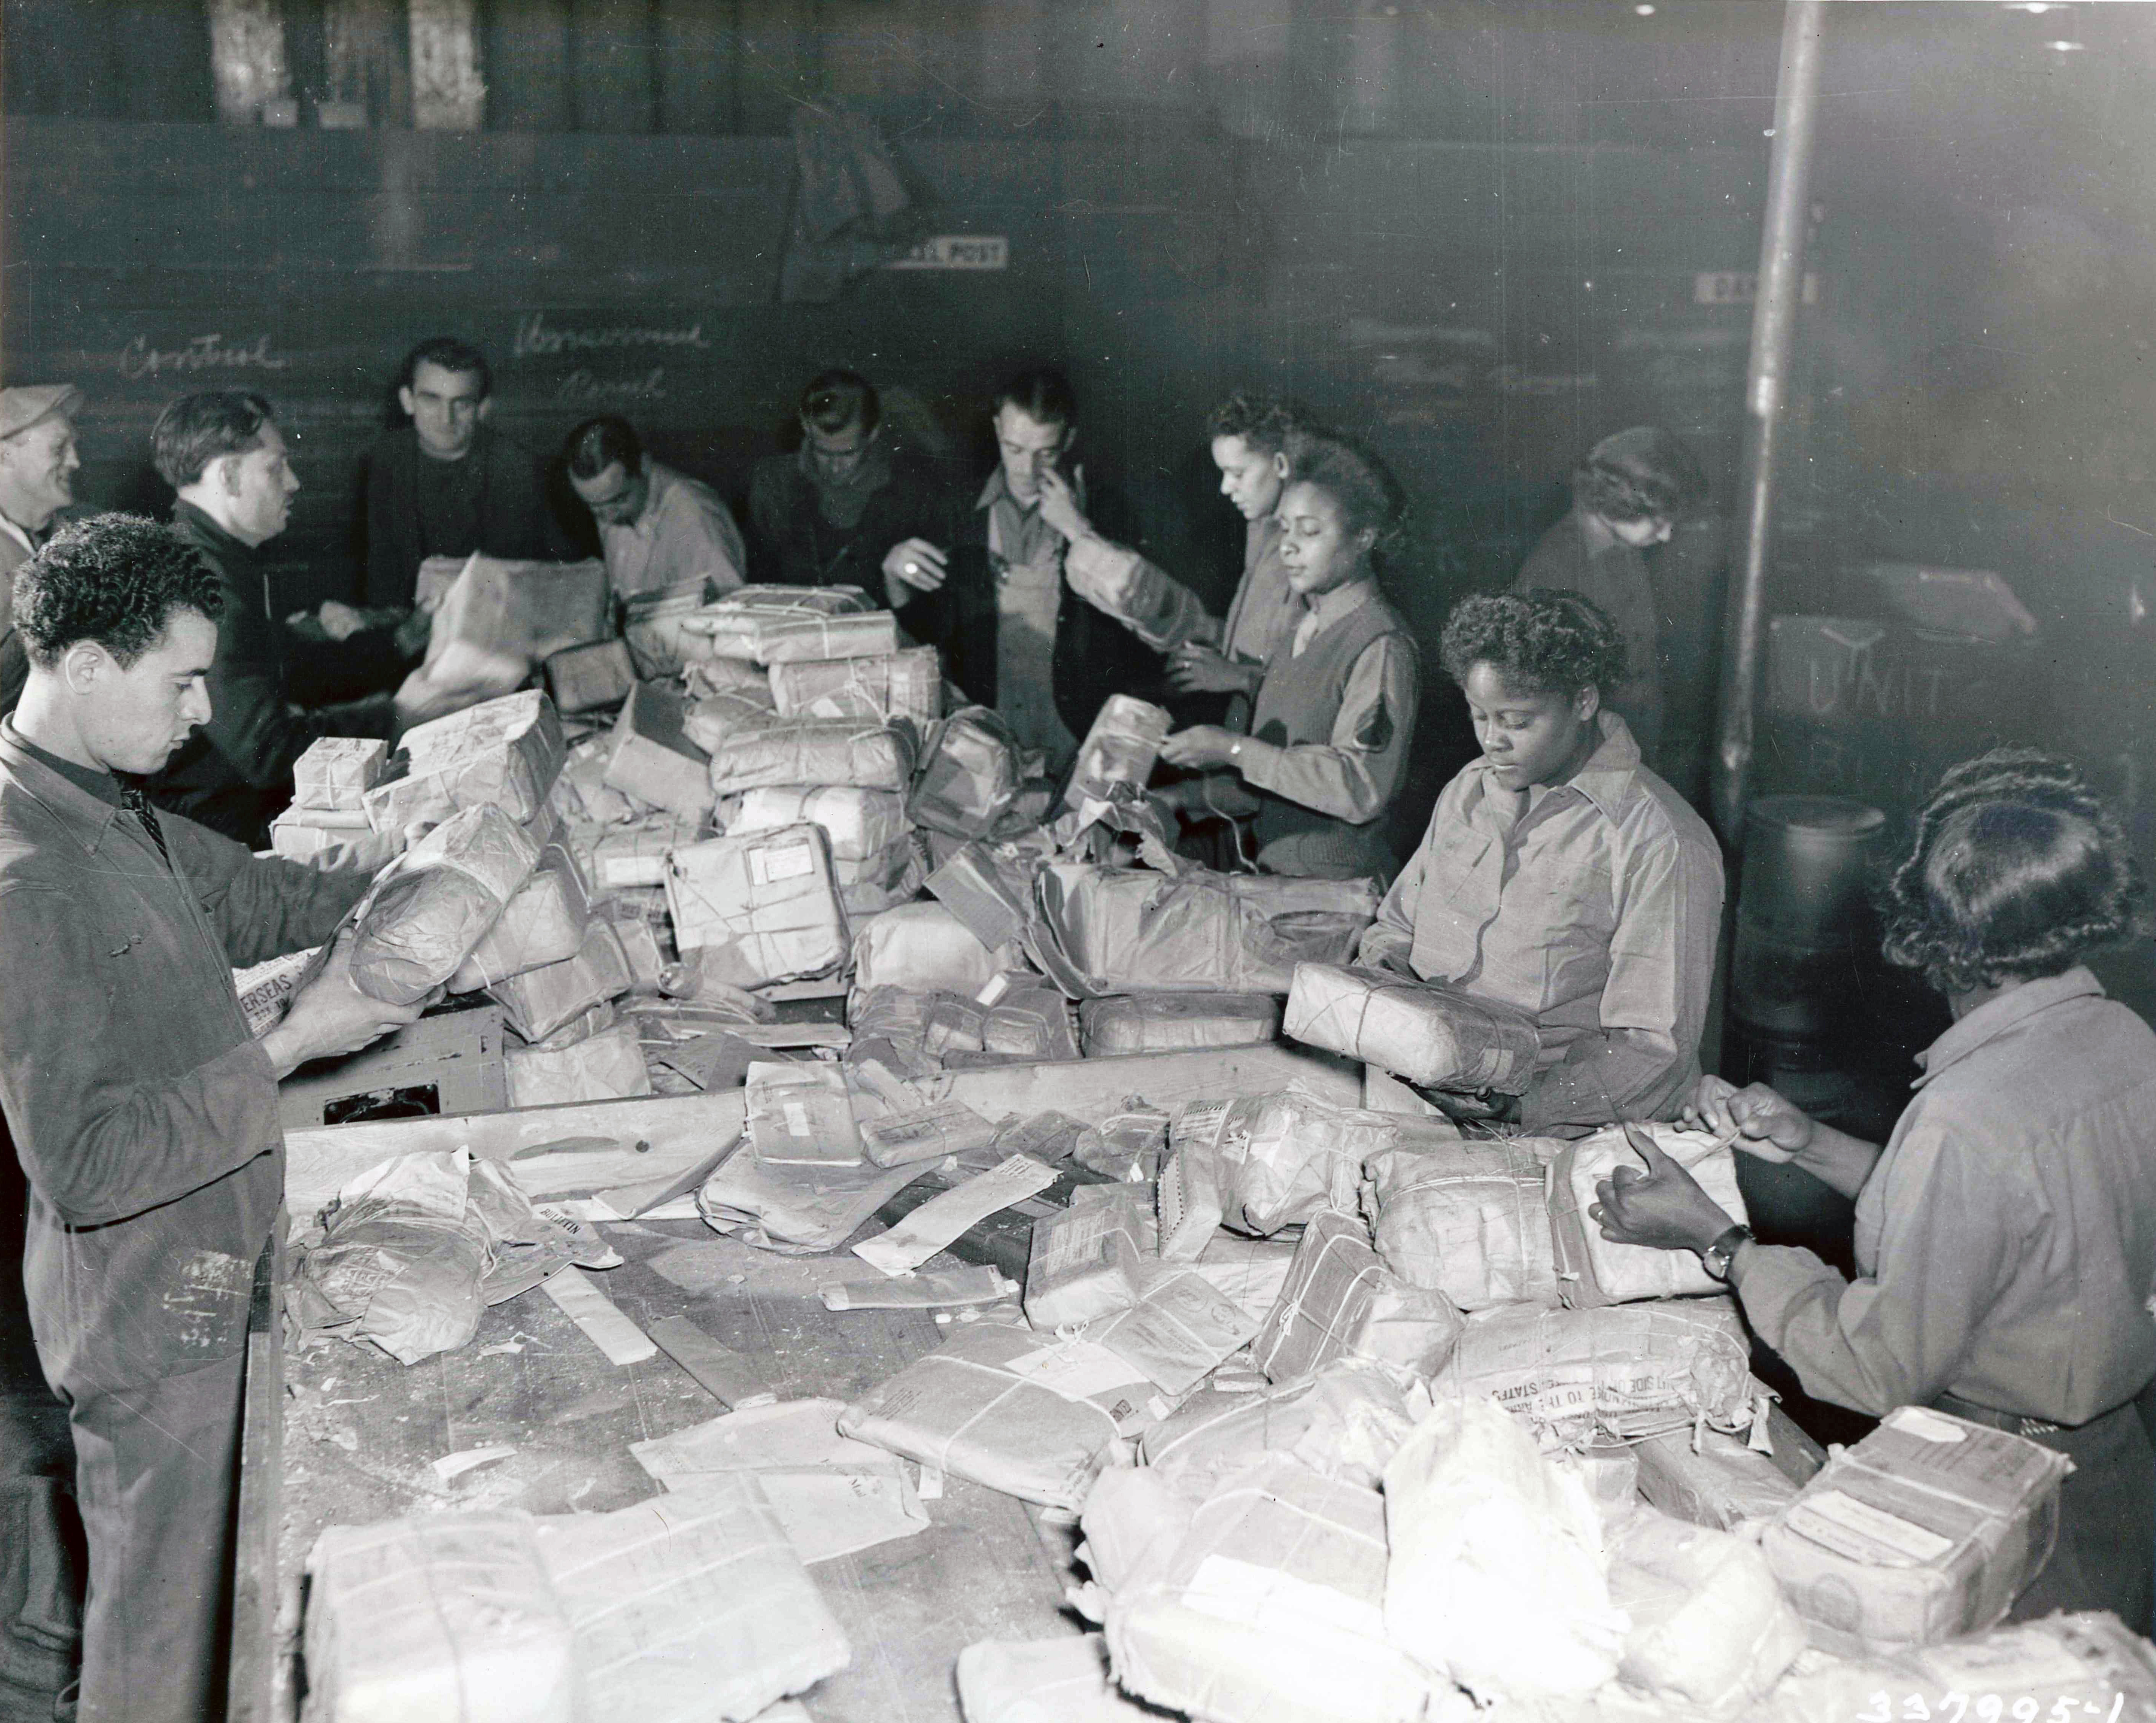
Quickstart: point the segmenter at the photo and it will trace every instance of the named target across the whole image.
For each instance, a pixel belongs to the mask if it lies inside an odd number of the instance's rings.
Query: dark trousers
[[[2028,1621],[2058,1610],[2112,1610],[2135,1633],[2148,1631],[2152,1607],[2152,1556],[2156,1554],[2156,1451],[2131,1402],[2076,1428],[2046,1432],[2030,1438],[2071,1458],[2076,1469],[2061,1486],[2059,1533],[2054,1551],[2045,1568],[2016,1602],[2010,1618]]]
[[[85,1623],[80,1723],[202,1723],[223,1715],[234,1510],[244,1356],[118,1392],[58,1386],[68,1403],[76,1463],[76,1487],[89,1548],[89,1598]]]

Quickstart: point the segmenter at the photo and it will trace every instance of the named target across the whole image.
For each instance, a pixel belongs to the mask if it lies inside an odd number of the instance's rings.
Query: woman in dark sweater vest
[[[1299,459],[1279,502],[1280,555],[1301,612],[1275,654],[1254,699],[1248,736],[1214,726],[1198,726],[1168,738],[1161,757],[1182,768],[1227,768],[1176,789],[1185,812],[1247,820],[1260,870],[1307,877],[1389,879],[1397,864],[1383,838],[1383,816],[1404,785],[1419,697],[1418,654],[1407,623],[1380,595],[1373,555],[1399,523],[1398,490],[1374,459],[1341,443],[1315,443]]]

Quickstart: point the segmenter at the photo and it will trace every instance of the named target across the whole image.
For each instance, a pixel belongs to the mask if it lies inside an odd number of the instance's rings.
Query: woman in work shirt
[[[1711,982],[1723,889],[1720,852],[1708,828],[1671,787],[1644,766],[1626,722],[1604,703],[1625,673],[1625,646],[1610,618],[1569,592],[1472,596],[1455,608],[1441,638],[1443,664],[1464,690],[1481,753],[1441,792],[1421,844],[1389,894],[1361,946],[1361,962],[1522,1011],[1535,1018],[1542,1043],[1535,1076],[1520,1097],[1430,1096],[1455,1118],[1516,1120],[1538,1135],[1572,1135],[1617,1120],[1673,1118],[1693,1089]]]
[[[1695,1252],[1737,1291],[1751,1327],[1792,1367],[1809,1395],[1872,1414],[1920,1404],[2027,1437],[2071,1456],[2054,1554],[2011,1613],[2024,1620],[2058,1610],[2112,1609],[2137,1633],[2148,1627],[2156,1520],[2156,1455],[2134,1403],[2156,1376],[2156,1326],[2147,1306],[2156,1266],[2156,1036],[2133,1010],[2108,999],[2081,958],[2140,931],[2142,887],[2116,819],[2070,765],[2031,750],[2001,750],[1949,770],[1929,801],[1887,895],[1887,957],[1922,973],[1948,1000],[1953,1025],[1921,1055],[1917,1092],[1882,1150],[1818,1123],[1768,1087],[1702,1079],[1691,1110],[1702,1124],[1763,1160],[1792,1164],[1856,1201],[1854,1282],[1804,1249],[1758,1245],[1668,1156],[1642,1151],[1650,1171],[1618,1170],[1590,1212],[1607,1238]]]
[[[1248,736],[1217,726],[1195,726],[1168,737],[1160,756],[1168,764],[1192,770],[1226,767],[1232,775],[1171,787],[1186,811],[1249,818],[1260,870],[1309,878],[1389,877],[1394,864],[1382,820],[1404,783],[1419,695],[1417,650],[1407,624],[1379,593],[1373,552],[1399,521],[1396,489],[1373,459],[1342,444],[1318,441],[1304,446],[1278,503],[1279,553],[1294,600],[1292,620],[1255,690]]]

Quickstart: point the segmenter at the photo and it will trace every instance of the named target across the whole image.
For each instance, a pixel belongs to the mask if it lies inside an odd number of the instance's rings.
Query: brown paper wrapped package
[[[624,605],[624,641],[643,678],[658,679],[678,675],[689,662],[710,655],[710,637],[684,627],[685,618],[700,612],[715,594],[710,582],[701,579],[630,595]]]
[[[1285,1013],[1284,1029],[1291,1038],[1365,1060],[1416,1084],[1465,1092],[1523,1093],[1534,1074],[1541,1042],[1534,1021],[1524,1013],[1379,971],[1306,961],[1297,966]]]
[[[1553,1306],[1559,1302],[1559,1285],[1549,1217],[1544,1204],[1545,1161],[1527,1143],[1463,1141],[1381,1151],[1366,1161],[1377,1250],[1390,1270],[1411,1285],[1441,1290],[1466,1312],[1514,1302]]]
[[[682,623],[685,630],[708,637],[716,658],[759,662],[759,646],[764,632],[787,623],[837,615],[865,613],[873,608],[867,592],[854,587],[816,587],[757,584],[746,587],[707,606]],[[813,657],[834,656],[815,653]]]
[[[564,1049],[511,1048],[505,1059],[511,1105],[516,1108],[629,1098],[651,1095],[652,1087],[634,1023],[623,1022]]]
[[[636,668],[624,642],[614,638],[568,649],[549,656],[544,666],[548,690],[559,712],[578,715],[613,706],[626,698],[637,680]]]
[[[927,741],[917,782],[913,785],[909,816],[916,823],[964,839],[983,837],[997,825],[1018,797],[1021,786],[1017,741],[1006,720],[990,709],[975,706],[959,709],[937,726]]]
[[[1115,784],[1129,784],[1142,788],[1152,774],[1162,744],[1174,724],[1165,709],[1128,695],[1115,693],[1103,703],[1080,748],[1063,800],[1065,808],[1077,808],[1087,799],[1107,799]]]
[[[400,832],[417,820],[444,818],[459,808],[484,805],[498,806],[519,823],[535,818],[544,807],[567,753],[557,714],[543,693],[529,690],[494,700],[407,731],[398,750],[410,762],[404,777],[379,783],[363,797],[369,822],[377,831]]]
[[[379,778],[388,752],[387,742],[378,738],[320,737],[293,762],[295,808],[361,812],[363,795]]]
[[[449,984],[453,993],[475,991],[537,967],[572,958],[581,948],[589,910],[585,889],[573,859],[565,847],[553,844],[542,851],[534,871],[491,927],[465,959]]]
[[[730,734],[711,753],[710,786],[716,794],[728,796],[773,786],[844,786],[902,791],[911,776],[915,746],[910,726],[859,720],[794,720],[775,726]]]
[[[851,936],[831,870],[827,840],[820,827],[803,824],[742,838],[722,838],[677,850],[669,859],[665,885],[677,945],[684,953],[701,949],[705,977],[747,988],[829,973],[844,965]]]
[[[1605,1239],[1590,1214],[1597,1184],[1622,1165],[1644,1173],[1646,1167],[1622,1127],[1611,1127],[1562,1146],[1547,1169],[1546,1202],[1556,1254],[1559,1290],[1565,1304],[1583,1306],[1719,1293],[1724,1290],[1691,1253],[1619,1244]],[[1659,1124],[1630,1127],[1651,1137],[1657,1147],[1685,1167],[1736,1224],[1748,1220],[1732,1148],[1708,1134]]]
[[[449,980],[522,886],[537,863],[538,851],[526,835],[501,808],[490,804],[454,814],[385,869],[355,911],[350,968],[354,984],[370,997],[399,1006],[414,1003]]]
[[[1441,1293],[1407,1286],[1385,1270],[1359,1222],[1346,1215],[1327,1212],[1307,1224],[1278,1300],[1251,1346],[1252,1360],[1276,1382],[1291,1382],[1316,1372],[1342,1358],[1360,1358],[1395,1364],[1428,1377],[1443,1367],[1462,1331],[1461,1317]]]
[[[1274,996],[1252,993],[1152,994],[1140,993],[1087,1000],[1081,1006],[1080,1015],[1086,1057],[1099,1057],[1253,1044],[1273,1040],[1281,1022],[1281,1002]]]
[[[634,980],[620,941],[611,923],[595,918],[588,923],[578,952],[569,959],[530,970],[487,988],[488,995],[502,1006],[511,1027],[527,1042],[542,1041],[576,1018],[628,991]]]
[[[942,686],[940,659],[934,646],[906,649],[887,656],[777,661],[769,669],[770,686],[778,712],[783,716],[826,719],[869,718],[882,722],[901,715],[924,726],[940,718]]]
[[[710,782],[709,756],[690,738],[685,727],[687,700],[677,690],[655,683],[642,681],[631,692],[616,722],[604,782],[627,795],[685,818],[701,819],[708,815],[715,800]]]

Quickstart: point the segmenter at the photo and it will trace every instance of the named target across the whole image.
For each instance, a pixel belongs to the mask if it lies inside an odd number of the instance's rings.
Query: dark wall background
[[[1393,585],[1430,636],[1461,591],[1502,582],[1564,503],[1563,475],[1596,436],[1646,419],[1685,433],[1727,498],[1733,479],[1781,14],[1772,4],[1512,0],[488,0],[475,11],[486,93],[479,130],[414,131],[408,17],[400,0],[258,0],[283,23],[295,127],[216,125],[208,0],[6,0],[6,275],[0,351],[9,380],[81,382],[88,500],[162,506],[144,456],[147,424],[172,393],[230,382],[266,387],[299,430],[303,491],[282,577],[292,603],[350,589],[352,486],[397,357],[422,335],[455,329],[495,356],[498,423],[544,449],[585,411],[623,408],[661,454],[740,495],[752,459],[779,444],[801,380],[842,362],[907,393],[920,435],[979,463],[981,393],[1013,363],[1059,358],[1081,387],[1088,460],[1131,488],[1163,552],[1229,581],[1235,536],[1203,457],[1202,413],[1233,386],[1288,388],[1378,444],[1414,495],[1417,531]],[[1839,710],[1772,731],[1765,781],[1902,799],[1938,762],[1998,736],[2061,746],[2092,766],[2154,839],[2147,624],[2156,531],[2148,305],[2156,255],[2156,8],[1877,3],[1830,8],[1810,304],[1774,563],[1778,612],[1887,619],[1897,631]],[[870,274],[828,306],[779,304],[798,104],[832,95],[872,111],[929,200],[928,231],[1009,236],[1006,271]],[[2035,641],[1989,655],[1905,638],[1858,568],[1879,557],[2000,571],[2041,623]],[[1660,559],[1682,733],[1696,781],[1712,710],[1724,531],[1714,519],[1688,526]],[[1437,690],[1409,827],[1467,746],[1450,690]]]

